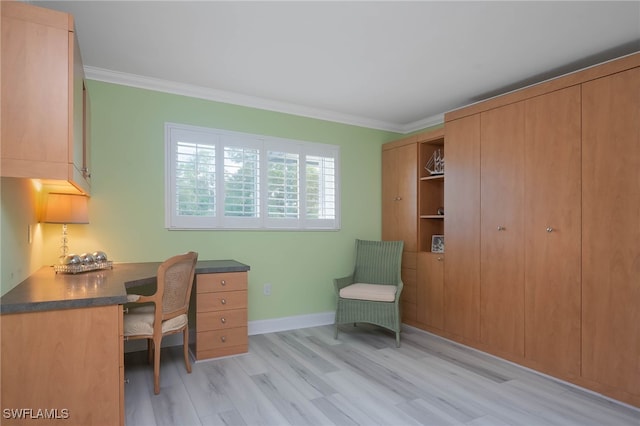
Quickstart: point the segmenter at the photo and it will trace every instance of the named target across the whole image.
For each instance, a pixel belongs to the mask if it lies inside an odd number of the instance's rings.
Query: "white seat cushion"
[[[340,298],[364,300],[389,302],[393,302],[395,298],[397,287],[393,285],[367,284],[365,283],[355,283],[341,289],[339,292]]]
[[[154,310],[154,306],[150,305],[137,308],[130,309],[128,313],[124,315],[123,330],[125,336],[153,336]],[[188,318],[185,313],[174,318],[167,320],[162,323],[162,333],[164,334],[171,331],[175,331],[180,329],[188,324]]]

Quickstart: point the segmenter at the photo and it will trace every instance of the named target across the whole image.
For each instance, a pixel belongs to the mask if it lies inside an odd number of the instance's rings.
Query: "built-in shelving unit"
[[[444,134],[435,134],[429,138],[418,141],[419,173],[418,204],[419,214],[418,213],[419,221],[418,231],[419,239],[419,251],[426,252],[432,252],[432,237],[435,235],[444,235],[444,190],[445,174],[442,172],[433,173],[433,167],[428,167],[432,171],[427,170],[427,165],[433,157],[435,152],[442,159],[444,159]]]

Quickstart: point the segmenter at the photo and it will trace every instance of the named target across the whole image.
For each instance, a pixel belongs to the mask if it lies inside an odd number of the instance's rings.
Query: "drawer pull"
[[[226,341],[226,336],[221,336],[220,340],[221,340],[222,343],[225,343]]]
[[[226,299],[221,299],[221,303],[222,305],[226,305]]]
[[[226,281],[225,280],[221,280],[221,285],[224,286],[226,285]]]
[[[222,324],[226,324],[227,321],[226,318],[222,317],[220,321],[221,321]]]

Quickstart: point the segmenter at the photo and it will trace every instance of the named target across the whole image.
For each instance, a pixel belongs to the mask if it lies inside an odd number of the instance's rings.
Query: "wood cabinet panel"
[[[214,310],[223,310],[246,309],[247,305],[247,291],[238,291],[234,292],[226,292],[204,293],[197,294],[197,312],[206,312]]]
[[[1,74],[2,98],[2,128],[0,156],[0,172],[2,176],[60,180],[69,181],[81,192],[88,193],[90,188],[88,169],[88,158],[84,151],[87,141],[84,127],[85,97],[83,93],[84,73],[78,45],[74,32],[72,16],[58,11],[38,7],[20,2],[9,1],[0,3],[2,10],[2,70]]]
[[[1,315],[0,319],[2,338],[1,400],[3,408],[23,408],[68,410],[68,415],[74,424],[107,424],[112,425],[123,424],[123,388],[122,375],[123,353],[121,344],[122,328],[122,307],[117,305],[97,307]]]
[[[583,127],[582,178],[583,226],[582,245],[582,373],[585,378],[636,396],[640,395],[640,269],[640,67],[586,83],[582,87],[582,123]]]
[[[248,286],[248,278],[246,273],[242,272],[233,272],[231,273],[199,274],[196,276],[197,282],[196,288],[197,293],[222,292],[242,290],[246,290]]]
[[[581,253],[581,150],[580,86],[575,86],[526,100],[525,147],[525,235],[523,247],[525,252],[525,336],[526,358],[540,364],[545,370],[575,376],[580,375]]]
[[[404,240],[404,251],[417,252],[417,143],[413,143],[382,151],[382,240]]]
[[[524,247],[522,243],[524,235],[523,219],[524,175],[524,128],[525,112],[524,103],[516,103],[482,113],[481,118],[481,258],[481,315],[481,341],[496,352],[524,356]]]
[[[240,309],[238,310],[230,310],[206,312],[202,312],[198,314],[198,318],[196,326],[197,332],[213,330],[218,330],[239,327],[247,325],[247,309]]]
[[[480,286],[480,116],[476,115],[448,122],[445,129],[446,148],[447,152],[445,174],[445,217],[444,221],[446,252],[447,257],[444,267],[444,329],[452,334],[466,338],[473,342],[479,340]]]
[[[444,324],[444,254],[440,253],[424,252],[418,253],[417,279],[419,283],[417,287],[417,321],[430,327],[438,329],[442,329]]]
[[[213,349],[237,346],[242,345],[246,345],[248,341],[247,326],[243,327],[239,327],[228,329],[206,331],[198,334],[198,351],[205,351]]]

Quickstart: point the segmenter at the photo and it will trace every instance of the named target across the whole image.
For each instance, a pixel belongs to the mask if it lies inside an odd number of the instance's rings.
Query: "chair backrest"
[[[169,319],[188,312],[190,297],[194,279],[195,269],[198,253],[194,252],[187,252],[189,253],[174,256],[164,261],[158,268],[157,281],[157,294],[162,295],[162,313],[161,320]]]
[[[356,259],[354,273],[354,282],[373,284],[388,284],[397,285],[401,280],[401,266],[403,246],[404,241],[378,241],[356,240]]]

